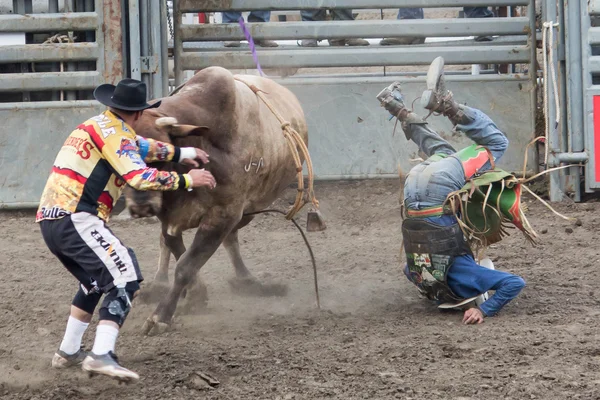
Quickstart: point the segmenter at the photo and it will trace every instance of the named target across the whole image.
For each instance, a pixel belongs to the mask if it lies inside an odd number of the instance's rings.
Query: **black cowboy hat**
[[[97,101],[107,106],[122,110],[131,111],[139,111],[160,106],[161,101],[158,101],[151,105],[146,102],[146,84],[138,80],[126,78],[122,80],[115,86],[111,84],[103,84],[97,87],[94,91],[94,96]]]

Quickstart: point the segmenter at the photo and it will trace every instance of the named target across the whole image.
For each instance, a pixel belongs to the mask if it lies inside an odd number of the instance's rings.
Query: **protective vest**
[[[432,300],[437,300],[444,303],[455,303],[461,301],[461,297],[453,293],[447,283],[448,272],[454,261],[454,257],[472,253],[458,224],[444,227],[433,224],[421,218],[408,218],[403,221],[402,230],[407,261],[409,278],[418,288],[420,292]]]

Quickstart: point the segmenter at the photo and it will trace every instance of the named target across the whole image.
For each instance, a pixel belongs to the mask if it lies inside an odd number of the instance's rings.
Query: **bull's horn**
[[[155,125],[160,129],[166,132],[170,135],[179,137],[192,136],[197,135],[197,136],[201,135],[203,130],[208,130],[209,128],[205,126],[199,126],[179,124],[176,118],[170,117],[163,117],[159,118],[155,121]]]

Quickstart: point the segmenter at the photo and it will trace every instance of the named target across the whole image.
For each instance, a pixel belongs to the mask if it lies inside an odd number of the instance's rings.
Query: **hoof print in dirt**
[[[229,280],[229,285],[234,292],[241,295],[267,297],[283,297],[287,295],[289,289],[287,284],[273,283],[262,283],[254,278],[233,278]]]
[[[155,315],[147,319],[142,328],[142,333],[147,336],[155,336],[163,334],[171,329],[169,324],[162,322],[158,321],[158,316]]]
[[[147,285],[142,286],[139,294],[137,298],[141,303],[148,304],[152,304],[160,302],[164,298],[165,294],[170,290],[170,286],[168,282],[161,282],[155,281]]]

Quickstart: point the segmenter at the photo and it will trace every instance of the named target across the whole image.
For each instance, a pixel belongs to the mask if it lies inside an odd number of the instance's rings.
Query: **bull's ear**
[[[205,126],[201,126],[178,124],[176,119],[172,117],[164,117],[162,118],[158,118],[155,122],[157,127],[170,135],[174,137],[200,136],[210,128]]]

